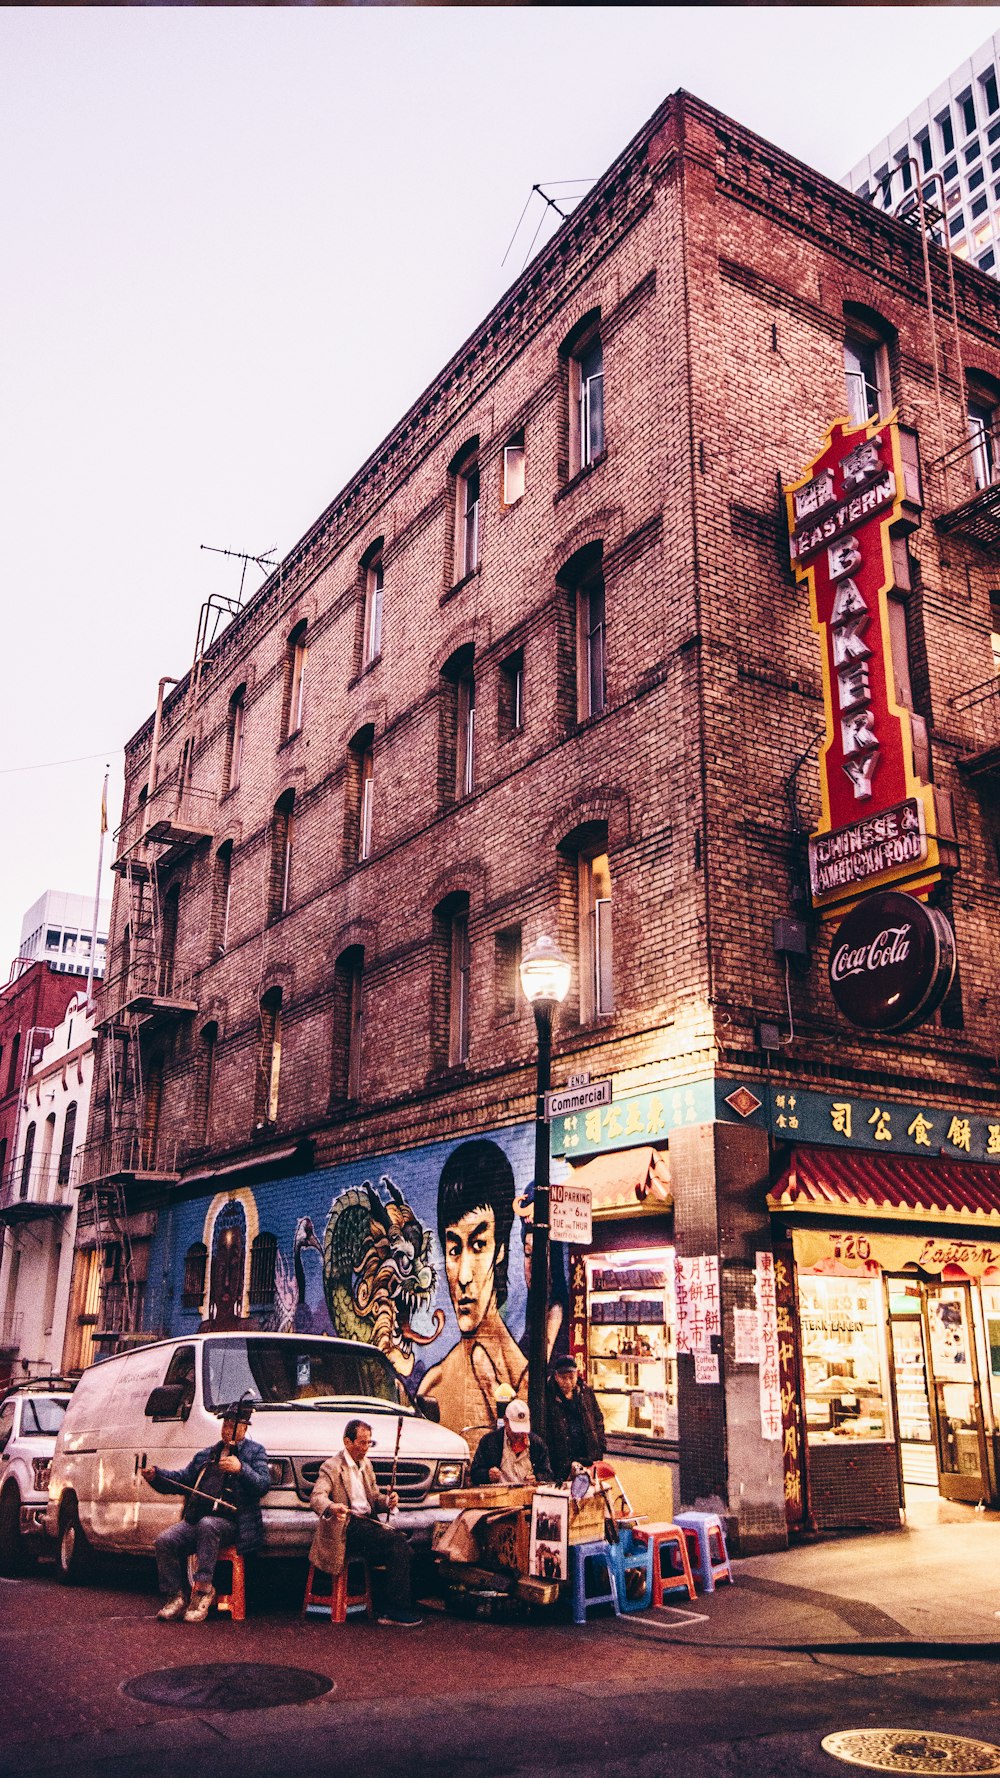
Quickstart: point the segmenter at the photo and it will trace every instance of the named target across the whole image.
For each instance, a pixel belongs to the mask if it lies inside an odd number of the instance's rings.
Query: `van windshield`
[[[207,1340],[204,1361],[204,1395],[206,1407],[216,1411],[247,1397],[257,1406],[317,1405],[335,1399],[358,1401],[382,1401],[398,1410],[402,1397],[392,1368],[380,1352],[363,1344],[345,1348],[327,1340],[250,1337]]]

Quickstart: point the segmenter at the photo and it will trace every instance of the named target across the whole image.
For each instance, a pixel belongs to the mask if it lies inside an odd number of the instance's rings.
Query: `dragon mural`
[[[345,1189],[332,1201],[323,1239],[323,1282],[328,1311],[335,1335],[374,1345],[386,1354],[400,1376],[409,1377],[415,1365],[414,1347],[430,1345],[438,1338],[446,1322],[443,1310],[434,1308],[432,1332],[420,1333],[412,1326],[417,1314],[431,1308],[438,1278],[431,1260],[431,1237],[390,1177],[384,1174],[378,1182],[388,1198],[385,1202],[369,1181]]]

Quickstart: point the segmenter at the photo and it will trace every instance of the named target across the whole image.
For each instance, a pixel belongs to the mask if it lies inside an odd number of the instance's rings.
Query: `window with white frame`
[[[365,669],[380,657],[382,646],[382,633],[384,570],[381,553],[369,560],[365,569],[365,598],[363,652],[362,664]]]
[[[849,415],[854,424],[863,425],[888,413],[891,405],[888,370],[888,358],[885,345],[875,334],[852,324],[844,340],[844,366]]]
[[[997,477],[996,422],[996,404],[991,401],[987,392],[983,390],[970,390],[967,408],[967,419],[970,444],[970,457],[976,489],[981,490],[991,486]]]
[[[266,1123],[276,1123],[278,1114],[282,1042],[282,994],[280,988],[273,988],[262,997],[259,1008],[258,1062],[255,1095],[255,1120],[258,1127]]]
[[[370,742],[363,750],[359,761],[360,783],[358,858],[359,862],[367,860],[371,855],[372,837],[373,789],[373,747]]]
[[[571,474],[592,465],[603,453],[605,446],[603,348],[599,332],[594,332],[577,348],[571,359]]]
[[[457,520],[459,545],[456,566],[456,577],[461,579],[474,572],[479,567],[480,553],[480,474],[478,463],[474,461],[466,465],[457,477]]]
[[[238,687],[230,699],[227,733],[226,762],[224,776],[224,794],[236,788],[240,781],[242,763],[244,735],[246,684]]]
[[[469,1053],[469,989],[470,971],[469,916],[467,907],[457,909],[452,913],[450,923],[449,1061],[450,1066],[462,1066],[467,1062]]]
[[[283,717],[283,738],[289,738],[301,729],[304,710],[304,690],[307,655],[306,622],[302,620],[290,633],[286,647],[285,694]]]
[[[502,502],[504,506],[511,506],[521,499],[525,491],[526,483],[525,450],[525,432],[521,430],[511,436],[504,448],[503,459],[503,473]]]
[[[581,720],[602,713],[606,706],[606,610],[604,578],[599,565],[594,565],[579,582],[576,593],[578,686],[578,715]]]
[[[472,795],[475,785],[475,741],[476,685],[473,667],[471,661],[459,675],[457,682],[456,789],[457,797]]]
[[[580,1023],[588,1023],[614,1011],[611,878],[607,851],[588,852],[578,855],[579,954],[580,958]]]

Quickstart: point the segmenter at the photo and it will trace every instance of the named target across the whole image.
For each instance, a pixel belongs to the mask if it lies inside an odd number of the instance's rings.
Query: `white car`
[[[23,1573],[46,1543],[45,1526],[50,1471],[57,1435],[71,1397],[71,1384],[55,1389],[49,1383],[19,1384],[0,1401],[0,1574],[11,1576]]]
[[[470,1457],[466,1440],[436,1423],[436,1403],[414,1407],[384,1354],[370,1345],[309,1334],[230,1332],[198,1334],[142,1346],[93,1365],[80,1379],[58,1437],[49,1486],[47,1530],[58,1546],[59,1571],[67,1582],[83,1578],[92,1552],[151,1554],[157,1534],[180,1516],[181,1497],[156,1493],[141,1477],[146,1466],[176,1470],[220,1438],[220,1410],[245,1398],[254,1406],[250,1437],[266,1449],[273,1484],[262,1501],[266,1554],[306,1554],[316,1522],[307,1504],[323,1460],[342,1448],[345,1425],[354,1417],[367,1421],[373,1428],[372,1461],[381,1486],[388,1486],[398,1443],[396,1485],[400,1503],[393,1523],[410,1534],[429,1539],[434,1522],[455,1515],[439,1506],[439,1490],[462,1485]]]

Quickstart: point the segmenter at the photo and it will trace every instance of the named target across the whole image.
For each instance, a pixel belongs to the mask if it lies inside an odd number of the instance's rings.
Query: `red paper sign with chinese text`
[[[812,624],[821,640],[827,734],[819,758],[822,817],[809,842],[813,905],[841,912],[869,889],[905,881],[910,892],[922,893],[940,876],[933,790],[914,775],[910,713],[896,701],[887,593],[893,583],[890,526],[899,518],[904,484],[898,430],[893,420],[859,426],[835,422],[822,452],[786,494],[791,555],[797,578],[809,584]]]

